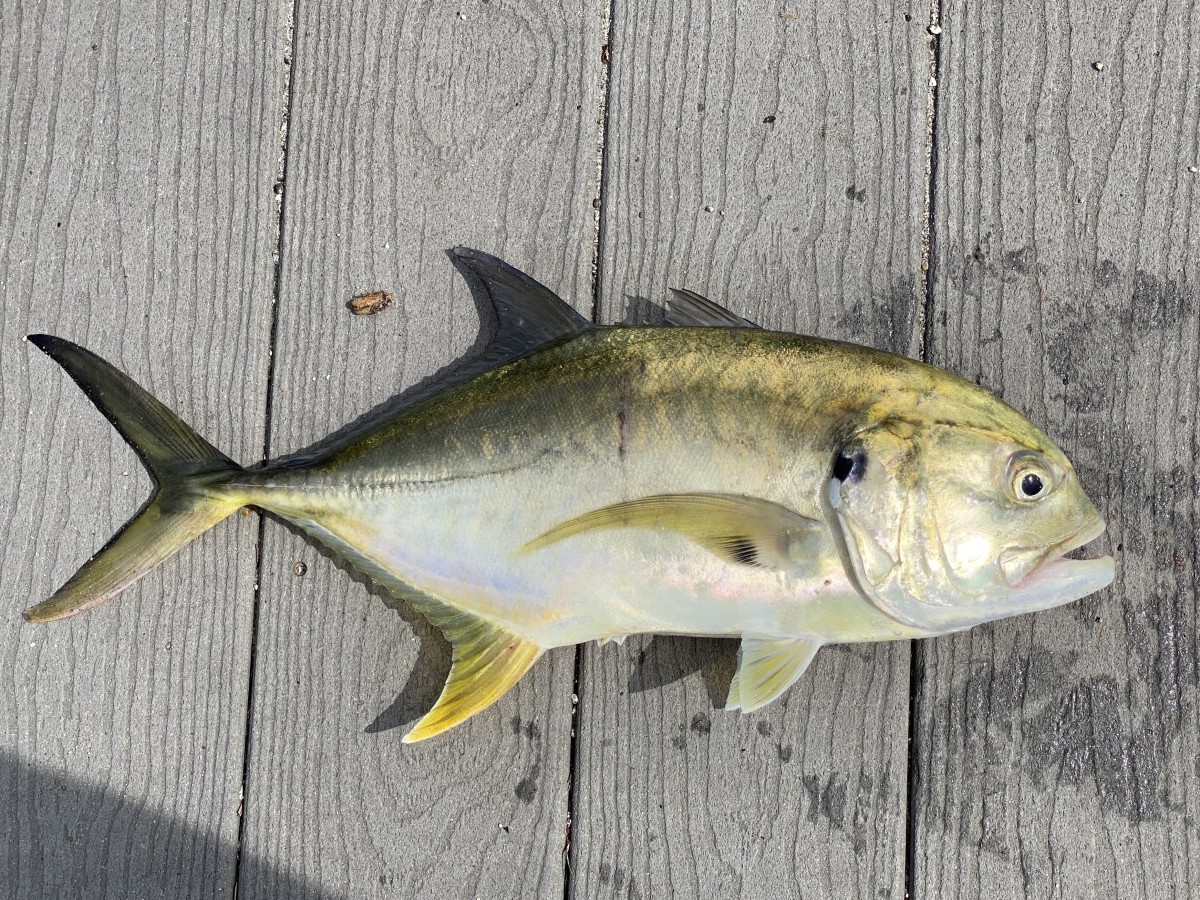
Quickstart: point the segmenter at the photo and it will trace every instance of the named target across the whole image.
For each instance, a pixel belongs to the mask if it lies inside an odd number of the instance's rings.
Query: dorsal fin
[[[663,321],[664,325],[684,327],[706,326],[725,327],[759,328],[759,326],[692,291],[671,288],[674,299],[668,302],[666,315]]]
[[[451,252],[482,282],[496,316],[496,332],[481,354],[461,360],[433,378],[376,408],[363,417],[286,458],[287,466],[307,464],[340,450],[403,410],[409,409],[442,392],[554,342],[567,340],[595,327],[551,291],[527,275],[492,255],[466,247],[456,247]]]
[[[554,293],[529,276],[492,255],[466,247],[455,247],[453,252],[481,281],[489,296],[497,319],[497,330],[495,336],[484,352],[483,359],[494,364],[514,359],[544,344],[575,336],[593,326]]]

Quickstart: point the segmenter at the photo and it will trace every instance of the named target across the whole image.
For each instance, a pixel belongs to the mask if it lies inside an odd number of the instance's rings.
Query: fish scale
[[[763,330],[692,292],[677,291],[663,328],[593,326],[535,280],[488,254],[459,247],[455,253],[486,289],[497,315],[497,334],[481,355],[387,411],[306,450],[255,469],[240,468],[117,369],[67,340],[41,335],[29,340],[57,360],[136,450],[157,485],[145,508],[52,597],[25,612],[30,621],[45,622],[82,612],[114,596],[198,535],[245,505],[267,510],[293,523],[442,629],[452,647],[452,666],[443,694],[404,740],[430,738],[493,704],[546,650],[589,640],[607,641],[638,632],[730,636],[742,641],[726,708],[752,711],[773,700],[800,677],[822,644],[928,636],[1067,602],[1109,584],[1113,560],[1065,558],[1104,529],[1065,457],[1042,432],[992,394],[947,372],[870,348]]]

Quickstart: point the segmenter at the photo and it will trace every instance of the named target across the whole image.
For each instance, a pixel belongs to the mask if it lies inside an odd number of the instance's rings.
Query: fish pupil
[[[850,481],[854,483],[860,481],[865,474],[867,461],[865,451],[859,449],[849,456],[840,451],[835,459],[833,470],[833,477],[841,482]]]
[[[1028,497],[1034,497],[1041,493],[1044,485],[1042,480],[1037,474],[1029,473],[1024,476],[1021,485],[1022,492]]]

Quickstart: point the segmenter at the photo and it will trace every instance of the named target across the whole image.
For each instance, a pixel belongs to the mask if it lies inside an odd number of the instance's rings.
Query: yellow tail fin
[[[30,622],[47,622],[77,614],[110,599],[203,532],[237,510],[243,503],[222,486],[244,470],[201,438],[197,433],[127,376],[97,356],[69,341],[45,335],[30,335],[29,340],[59,363],[135,450],[155,482],[156,490],[142,509],[50,599],[23,612]]]

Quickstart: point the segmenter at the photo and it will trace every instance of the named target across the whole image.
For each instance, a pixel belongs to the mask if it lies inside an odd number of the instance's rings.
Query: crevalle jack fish
[[[294,524],[438,626],[452,646],[452,668],[438,702],[403,739],[409,743],[434,736],[493,704],[550,648],[643,633],[737,637],[742,642],[726,708],[751,711],[771,702],[799,678],[822,644],[927,637],[1072,601],[1107,586],[1115,575],[1113,558],[1073,559],[1071,553],[1101,535],[1104,525],[1066,456],[1036,426],[992,394],[954,375],[910,359],[855,345],[764,330],[692,292],[676,291],[663,327],[594,326],[535,280],[488,254],[459,247],[455,256],[480,280],[496,311],[497,334],[481,356],[413,397],[408,405],[339,434],[316,448],[250,469],[234,463],[116,368],[67,340],[39,334],[28,339],[62,366],[141,457],[157,488],[142,510],[51,598],[24,612],[32,623],[69,617],[111,598],[200,534],[246,505],[268,510]]]

